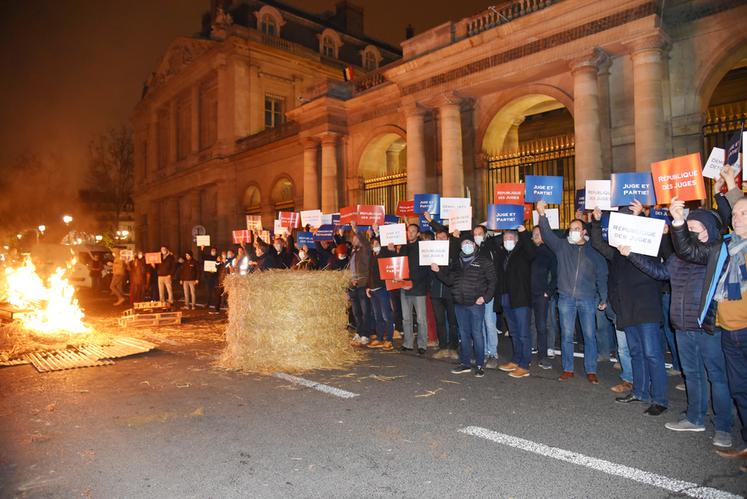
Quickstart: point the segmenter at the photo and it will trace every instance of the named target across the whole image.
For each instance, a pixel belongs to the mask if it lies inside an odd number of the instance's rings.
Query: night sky
[[[144,79],[155,69],[160,57],[174,37],[199,32],[201,15],[209,8],[209,0],[133,0],[129,1],[37,0],[0,0],[0,123],[0,167],[4,170],[14,164],[18,156],[28,151],[49,158],[70,172],[82,172],[87,156],[87,145],[92,136],[127,121],[140,95]],[[403,39],[406,25],[411,22],[418,33],[451,19],[457,20],[481,11],[492,4],[477,0],[445,1],[359,0],[355,3],[365,8],[365,29],[368,35],[396,46]],[[289,4],[316,14],[333,8],[337,0],[288,0]]]

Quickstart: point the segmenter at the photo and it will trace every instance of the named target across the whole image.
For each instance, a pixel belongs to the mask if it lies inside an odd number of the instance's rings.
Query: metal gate
[[[747,101],[733,103],[716,106],[709,108],[707,112],[706,123],[702,128],[702,146],[703,144],[702,159],[704,163],[706,161],[713,147],[725,148],[726,144],[733,135],[744,128],[747,117]],[[713,196],[713,181],[705,177],[707,196],[708,194],[708,205],[715,206]]]
[[[494,184],[499,183],[524,182],[525,175],[537,175],[562,176],[564,180],[563,189],[563,202],[560,206],[550,205],[559,209],[560,221],[560,227],[566,227],[574,217],[574,206],[576,190],[575,179],[575,147],[574,136],[560,136],[523,143],[517,152],[487,158],[488,166],[488,182],[486,196],[492,202]]]
[[[364,180],[365,203],[375,205],[384,205],[386,213],[395,214],[398,201],[407,199],[406,194],[407,176],[406,172],[386,176]]]

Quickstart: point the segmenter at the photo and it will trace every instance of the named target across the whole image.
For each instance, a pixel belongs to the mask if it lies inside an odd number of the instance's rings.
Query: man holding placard
[[[398,256],[407,256],[410,270],[411,286],[400,291],[400,295],[403,319],[404,341],[400,351],[412,351],[414,347],[414,336],[412,315],[414,310],[416,315],[418,330],[417,342],[418,346],[418,352],[421,356],[426,353],[428,338],[426,295],[431,276],[428,267],[420,265],[418,240],[420,235],[420,227],[416,224],[409,224],[407,231],[407,244],[399,248]]]
[[[607,302],[607,283],[608,269],[604,258],[586,242],[586,231],[583,221],[575,219],[571,222],[567,239],[561,239],[552,231],[545,213],[546,205],[545,201],[539,201],[536,206],[539,217],[539,226],[543,241],[556,255],[558,262],[558,288],[559,294],[558,307],[560,316],[562,340],[561,347],[563,372],[558,381],[565,381],[574,377],[574,354],[573,339],[575,331],[576,318],[579,318],[584,338],[584,365],[588,381],[594,384],[598,384],[597,369],[597,357],[595,316],[597,307],[604,308]]]

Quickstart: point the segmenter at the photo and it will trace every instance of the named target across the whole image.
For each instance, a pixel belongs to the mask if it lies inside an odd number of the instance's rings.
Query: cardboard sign
[[[496,183],[494,189],[494,204],[510,204],[517,205],[524,204],[525,196],[525,185],[521,183]]]
[[[560,230],[559,217],[559,209],[555,208],[550,209],[545,209],[545,215],[547,218],[551,229],[556,230]],[[535,226],[539,224],[539,213],[534,209],[532,213],[533,223]]]
[[[297,240],[296,244],[299,249],[305,245],[309,248],[315,248],[314,239],[314,234],[311,232],[297,232]]]
[[[385,281],[386,289],[389,291],[406,288],[408,289],[412,287],[412,281],[406,280],[398,281],[394,281],[389,280]]]
[[[684,201],[705,199],[706,193],[701,170],[700,152],[663,161],[652,163],[651,167],[657,202],[661,204],[669,204],[674,196]]]
[[[435,240],[431,241],[418,241],[419,251],[419,266],[430,266],[432,262],[440,266],[447,266],[449,263],[449,251],[450,241]]]
[[[332,214],[332,225],[340,225],[341,214],[339,213],[336,213]]]
[[[288,235],[290,231],[287,227],[285,227],[282,225],[280,220],[276,220],[275,219],[274,224],[273,232],[275,236]]]
[[[320,218],[321,223],[320,226],[325,225],[331,225],[334,223],[333,220],[333,214],[322,214]]]
[[[381,280],[403,280],[409,278],[409,268],[408,259],[405,255],[401,257],[383,258],[378,259],[378,266]]]
[[[131,250],[123,249],[119,251],[119,255],[121,259],[126,260],[128,261],[133,259],[134,255],[133,254],[133,250]]]
[[[448,212],[449,216],[449,228],[452,232],[456,230],[463,231],[472,231],[472,210],[470,206],[465,208],[455,208]]]
[[[525,194],[525,201],[532,203],[542,200],[549,204],[561,204],[563,191],[563,176],[537,176],[527,175],[525,178],[526,185]]]
[[[282,227],[291,228],[298,228],[300,221],[300,214],[295,212],[279,212],[278,220],[279,220]]]
[[[357,205],[357,214],[356,223],[359,225],[380,225],[384,223],[385,219],[385,209],[383,205]]]
[[[145,258],[146,264],[160,264],[162,260],[161,259],[161,253],[159,252],[155,252],[153,253],[145,253]]]
[[[217,266],[216,261],[212,260],[205,260],[203,263],[203,268],[204,272],[208,272],[213,273],[217,272]]]
[[[411,217],[415,215],[414,208],[414,199],[409,201],[399,201],[397,205],[396,214],[401,217]]]
[[[314,241],[334,241],[334,226],[330,224],[330,225],[321,225],[314,235]]]
[[[441,197],[440,200],[440,209],[439,213],[442,217],[446,217],[450,213],[452,209],[459,208],[471,208],[471,198],[455,198]]]
[[[493,230],[512,230],[523,224],[524,220],[524,205],[494,204],[489,204],[487,218],[488,229]]]
[[[608,240],[610,245],[616,247],[629,246],[633,252],[640,254],[651,256],[657,256],[659,251],[660,244],[665,224],[663,220],[611,212],[610,217],[608,233]]]
[[[209,247],[211,244],[211,240],[209,235],[200,235],[196,236],[196,245],[199,247]]]
[[[258,232],[262,231],[263,229],[261,216],[257,215],[246,215],[246,226],[247,230]]]
[[[624,173],[614,173],[611,177],[611,189],[612,193],[611,206],[629,206],[635,199],[645,206],[652,206],[656,204],[656,200],[651,175],[649,172],[628,172]]]
[[[718,179],[725,162],[725,149],[714,147],[711,152],[705,165],[702,172],[702,176],[706,178]]]
[[[439,214],[440,202],[439,203],[440,196],[437,194],[415,194],[414,199],[414,214],[421,214],[428,212],[431,214]]]
[[[397,224],[385,225],[379,227],[379,232],[381,244],[383,246],[388,246],[388,244],[402,245],[407,244],[406,231],[406,224],[402,223]]]
[[[601,210],[608,211],[613,210],[611,204],[611,181],[607,180],[587,180],[585,190],[585,210],[593,210],[598,206]]]
[[[575,196],[574,209],[577,211],[585,211],[585,206],[586,188],[581,189],[577,189]]]
[[[322,225],[322,214],[320,210],[307,210],[300,212],[301,220],[301,225],[304,227],[308,226],[316,228]]]
[[[232,230],[233,244],[250,243],[251,241],[251,232],[248,230]]]

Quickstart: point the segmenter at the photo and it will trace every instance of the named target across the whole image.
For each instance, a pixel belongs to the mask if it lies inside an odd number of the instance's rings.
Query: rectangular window
[[[182,95],[177,101],[176,117],[177,125],[177,160],[182,160],[186,159],[190,151],[191,145],[191,97],[188,95]]]
[[[284,98],[271,95],[265,95],[265,128],[273,128],[281,125],[284,121]]]

